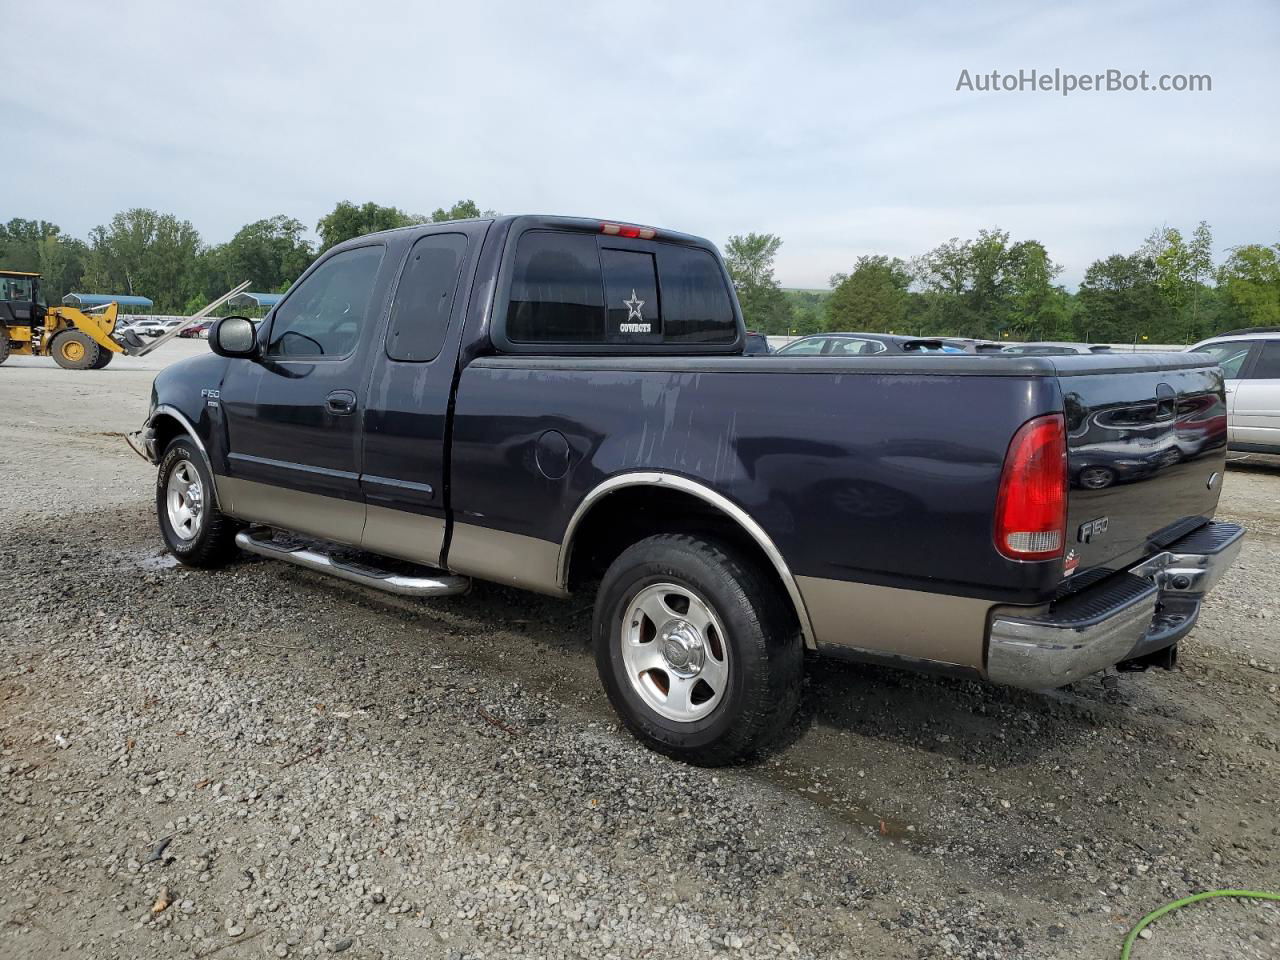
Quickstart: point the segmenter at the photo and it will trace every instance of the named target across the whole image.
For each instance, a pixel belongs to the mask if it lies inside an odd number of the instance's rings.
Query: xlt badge
[[[1099,537],[1106,533],[1109,525],[1109,517],[1103,516],[1086,522],[1080,525],[1077,538],[1080,543],[1090,543],[1094,538]]]

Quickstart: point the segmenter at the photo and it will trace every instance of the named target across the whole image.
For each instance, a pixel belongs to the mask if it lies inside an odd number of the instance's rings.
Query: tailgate
[[[1219,366],[1205,363],[1192,353],[1108,356],[1111,366],[1098,372],[1090,368],[1102,357],[1064,358],[1059,368],[1068,436],[1069,491],[1064,574],[1080,582],[1094,579],[1083,574],[1124,568],[1200,526],[1213,515],[1220,494],[1227,440],[1227,415],[1222,375]]]

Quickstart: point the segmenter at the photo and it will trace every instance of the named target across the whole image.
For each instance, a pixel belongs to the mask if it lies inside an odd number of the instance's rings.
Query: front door
[[[274,310],[260,336],[266,350],[262,360],[233,360],[221,388],[221,404],[227,427],[229,477],[218,479],[225,510],[239,517],[353,545],[360,544],[366,512],[359,480],[362,407],[370,341],[381,301],[379,275],[385,249],[381,242],[339,251],[317,264]]]

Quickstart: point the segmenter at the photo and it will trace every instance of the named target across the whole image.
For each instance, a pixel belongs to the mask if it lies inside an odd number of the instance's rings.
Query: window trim
[[[682,239],[663,239],[661,232],[655,240],[641,240],[601,234],[596,221],[573,222],[548,218],[529,217],[511,229],[506,238],[490,315],[490,341],[499,353],[550,356],[575,356],[626,355],[649,356],[674,355],[741,355],[745,347],[745,325],[733,286],[721,257],[711,244],[686,242]],[[710,255],[718,267],[732,309],[736,337],[723,343],[666,342],[662,343],[570,343],[513,341],[507,335],[506,329],[514,264],[520,238],[530,232],[550,232],[587,235],[596,238],[599,250],[601,238],[613,249],[654,253],[656,266],[656,246],[660,244],[697,249]],[[604,298],[604,276],[601,268],[601,291]],[[657,278],[660,297],[662,279],[659,271]],[[664,315],[664,335],[666,330],[666,319]]]
[[[427,364],[435,362],[443,354],[448,335],[458,317],[460,293],[464,290],[464,281],[474,258],[476,235],[472,232],[456,229],[440,229],[423,232],[414,236],[407,247],[399,265],[387,297],[387,317],[383,339],[383,352],[387,360],[394,363]],[[427,238],[441,236],[461,236],[465,241],[441,344],[435,355],[429,359],[413,360],[395,357],[390,353],[392,331],[394,326],[394,308],[399,289],[408,268],[409,260],[416,245]],[[465,304],[463,308],[465,322]]]
[[[336,246],[314,262],[293,284],[282,299],[270,310],[270,324],[262,323],[259,330],[265,329],[261,342],[263,360],[273,363],[301,362],[311,364],[321,362],[342,362],[348,360],[359,351],[364,334],[364,324],[351,350],[342,356],[329,356],[324,354],[283,356],[271,354],[269,348],[278,313],[312,275],[324,265],[343,253],[375,247],[381,250],[370,293],[370,307],[374,307],[374,296],[386,260],[387,244],[381,241]],[[371,321],[375,326],[381,321],[380,310],[375,309]]]

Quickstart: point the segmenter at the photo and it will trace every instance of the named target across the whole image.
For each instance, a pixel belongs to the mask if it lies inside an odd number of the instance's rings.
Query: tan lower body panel
[[[495,530],[480,526],[455,522],[448,557],[448,567],[450,571],[555,596],[567,596],[556,579],[560,545],[546,540]]]
[[[403,511],[306,493],[279,486],[220,475],[215,477],[219,502],[223,510],[235,517],[365,549],[375,553],[437,567],[446,526],[441,519]],[[449,571],[556,596],[566,596],[556,577],[560,547],[557,543],[469,524],[456,523],[448,556]]]
[[[984,668],[983,657],[988,610],[994,605],[989,601],[853,582],[799,576],[795,577],[819,644],[851,647],[889,656],[924,660],[980,670]]]
[[[445,530],[444,519],[373,505],[368,506],[361,547],[371,552],[433,567],[438,566]]]
[[[331,540],[351,546],[360,546],[364,529],[366,509],[364,503],[302,492],[283,487],[218,474],[215,478],[219,505],[223,511],[240,519],[276,526],[294,532]]]

